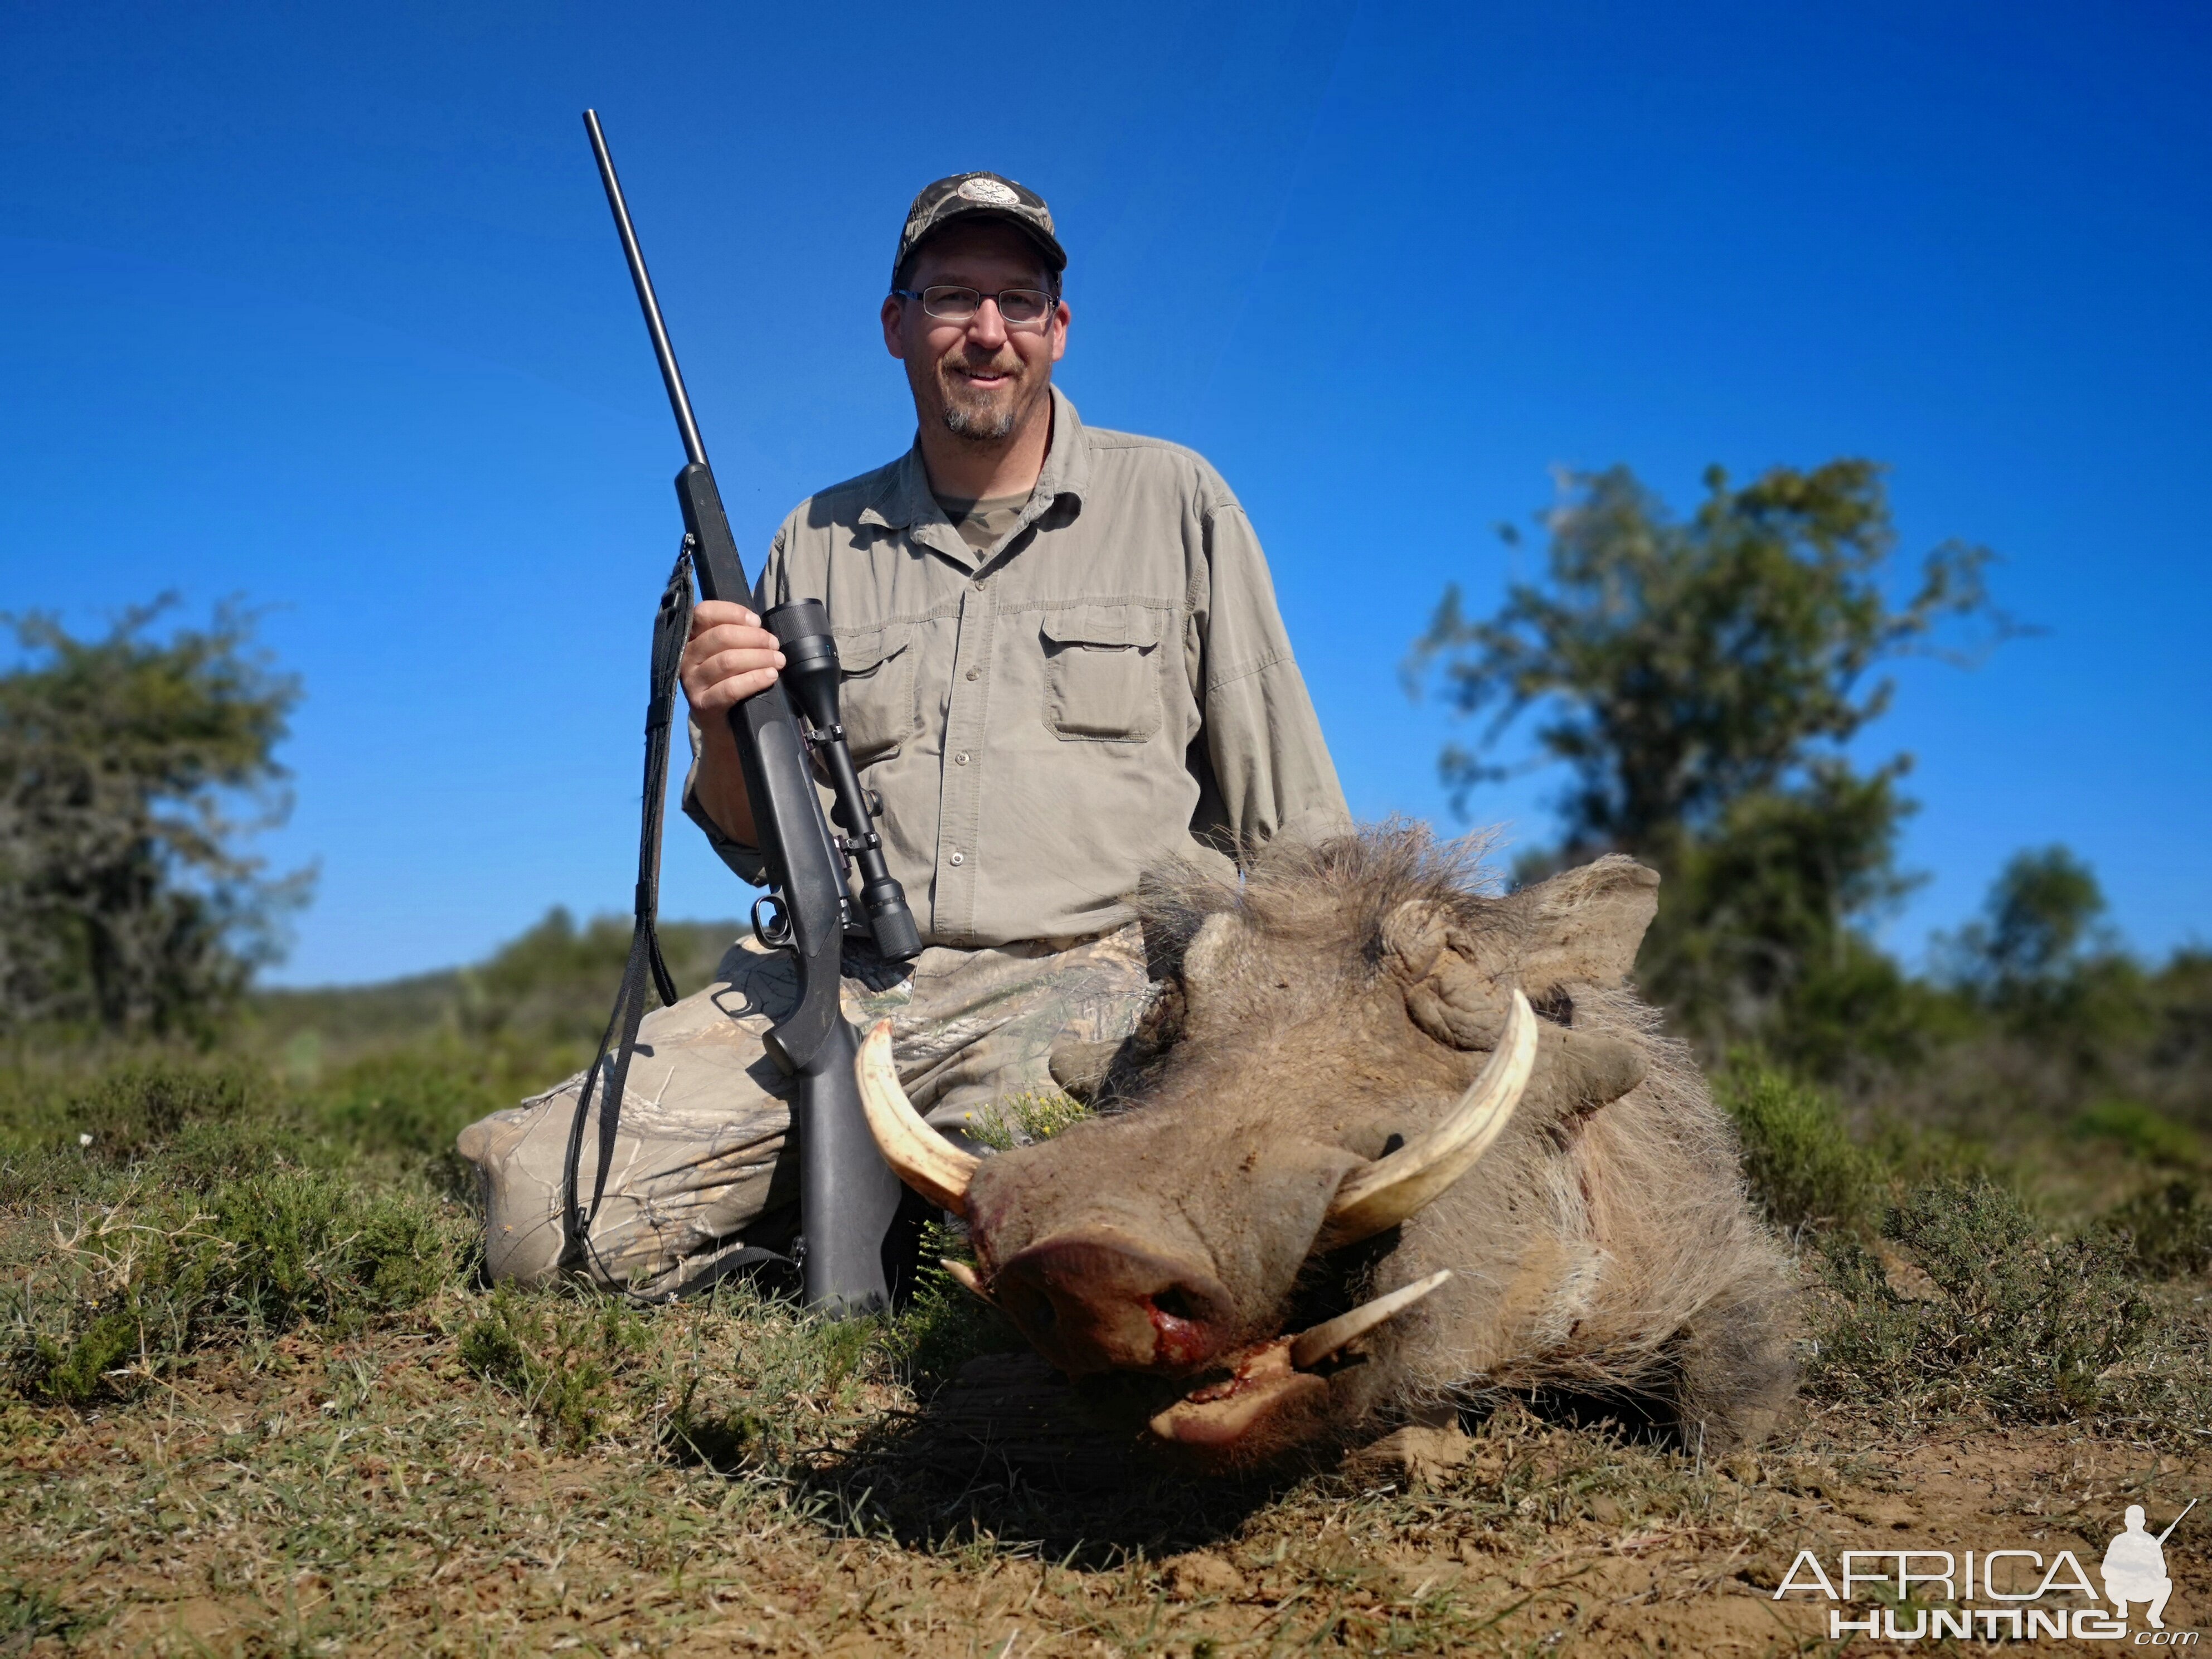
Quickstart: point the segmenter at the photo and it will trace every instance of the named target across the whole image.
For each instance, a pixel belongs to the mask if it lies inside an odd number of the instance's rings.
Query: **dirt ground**
[[[0,1651],[173,1654],[575,1653],[1043,1656],[1351,1653],[1771,1654],[1831,1650],[1825,1600],[1772,1595],[1799,1550],[1813,1550],[1832,1577],[1843,1550],[2071,1549],[2093,1576],[2127,1503],[2143,1503],[2154,1531],[2212,1484],[2212,1459],[2071,1431],[1895,1424],[1851,1408],[1807,1408],[1775,1443],[1717,1463],[1501,1407],[1472,1431],[1418,1431],[1335,1473],[1260,1488],[1176,1486],[1139,1469],[1088,1469],[1075,1485],[954,1447],[927,1421],[893,1422],[896,1437],[854,1454],[849,1426],[824,1419],[816,1473],[684,1456],[619,1439],[563,1452],[514,1399],[459,1364],[449,1334],[417,1328],[340,1344],[291,1337],[260,1353],[212,1359],[135,1403],[89,1413],[15,1406],[0,1420],[9,1461],[0,1493]],[[2172,1631],[2212,1623],[2212,1512],[2201,1509],[2167,1542]]]

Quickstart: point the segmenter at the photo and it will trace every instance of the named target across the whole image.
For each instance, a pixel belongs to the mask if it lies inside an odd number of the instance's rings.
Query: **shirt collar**
[[[1054,414],[1052,444],[1030,504],[1040,511],[1064,497],[1072,497],[1079,508],[1086,494],[1091,478],[1091,449],[1084,427],[1071,399],[1055,385],[1051,389]]]
[[[1050,451],[1022,520],[1030,522],[1063,497],[1071,497],[1079,508],[1087,490],[1091,474],[1090,445],[1073,401],[1055,385],[1048,388],[1054,410]],[[917,436],[915,443],[886,472],[875,497],[860,514],[860,521],[893,530],[908,530],[935,522],[950,526],[931,490]]]

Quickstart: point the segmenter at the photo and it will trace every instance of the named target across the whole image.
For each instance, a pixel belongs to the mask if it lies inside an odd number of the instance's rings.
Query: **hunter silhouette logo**
[[[2147,1627],[2133,1633],[2134,1646],[2195,1646],[2198,1632],[2168,1632],[2162,1616],[2175,1587],[2166,1568],[2163,1546],[2198,1500],[2193,1498],[2162,1532],[2150,1534],[2142,1506],[2130,1505],[2101,1560],[2102,1596],[2073,1551],[2062,1548],[2051,1556],[2025,1548],[1956,1551],[1892,1547],[1842,1552],[1832,1574],[1814,1550],[1800,1550],[1771,1599],[1806,1594],[1828,1601],[1829,1639],[1839,1641],[1855,1634],[1896,1641],[1935,1638],[2127,1640],[2130,1607],[2141,1607]]]
[[[2144,1531],[2145,1512],[2141,1505],[2130,1505],[2124,1514],[2124,1530],[2112,1540],[2102,1561],[2101,1572],[2108,1599],[2114,1604],[2116,1618],[2126,1620],[2130,1602],[2145,1601],[2147,1622],[2154,1630],[2164,1630],[2162,1613],[2174,1586],[2165,1570],[2162,1545],[2197,1502],[2194,1498],[2165,1530],[2154,1536]]]

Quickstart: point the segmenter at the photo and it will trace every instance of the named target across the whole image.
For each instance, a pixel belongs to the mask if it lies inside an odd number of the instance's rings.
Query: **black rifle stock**
[[[793,957],[800,987],[797,1006],[767,1034],[769,1054],[793,1080],[793,1123],[800,1160],[801,1267],[807,1304],[830,1312],[860,1312],[887,1303],[890,1278],[885,1253],[903,1190],[869,1134],[855,1078],[857,1037],[840,1007],[842,953],[854,906],[846,880],[848,852],[861,865],[864,906],[881,954],[897,961],[919,954],[920,942],[902,893],[884,866],[866,793],[859,789],[836,715],[836,655],[817,605],[781,605],[763,620],[786,644],[787,675],[730,710],[729,717],[769,887],[753,908],[756,936]],[[597,116],[588,110],[583,117],[687,456],[675,485],[702,599],[750,605],[753,599]],[[833,838],[814,780],[808,737],[783,683],[799,665],[800,650],[813,668],[814,744],[823,750],[846,836]],[[813,624],[792,633],[793,620]]]

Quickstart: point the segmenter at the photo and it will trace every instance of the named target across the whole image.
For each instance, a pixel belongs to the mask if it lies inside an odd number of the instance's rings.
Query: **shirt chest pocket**
[[[840,717],[857,768],[892,757],[921,729],[911,625],[890,625],[848,632],[838,629],[836,635],[840,665]]]
[[[1045,662],[1045,721],[1062,740],[1139,742],[1150,738],[1161,727],[1164,714],[1160,612],[1139,606],[1100,605],[1073,606],[1044,614],[1040,625]]]

